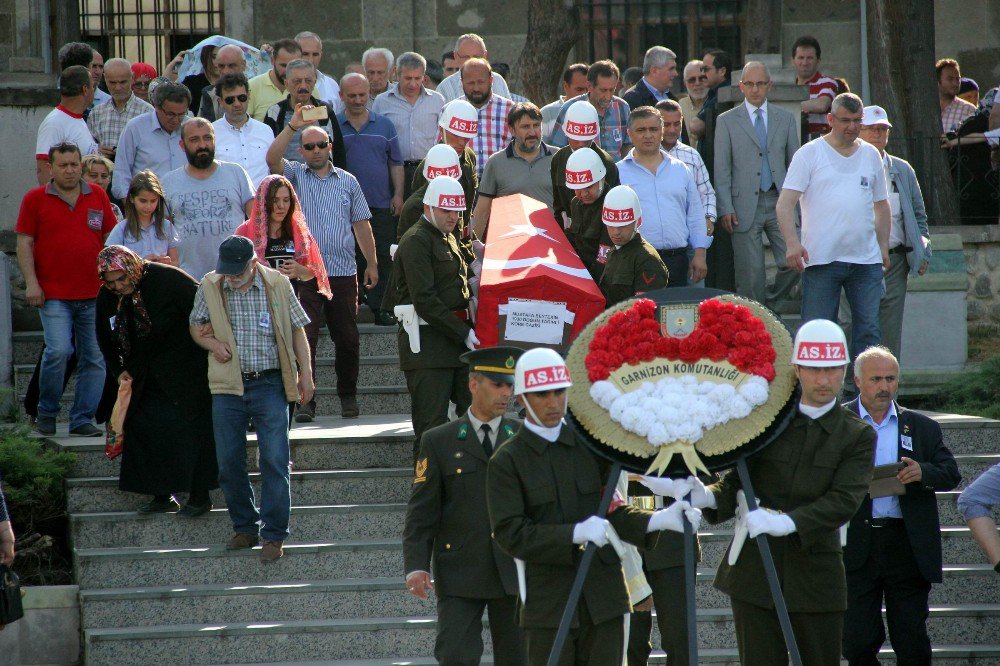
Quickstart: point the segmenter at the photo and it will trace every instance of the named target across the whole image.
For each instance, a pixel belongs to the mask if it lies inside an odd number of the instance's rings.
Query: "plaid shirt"
[[[126,103],[123,111],[119,112],[112,99],[96,106],[91,111],[87,119],[87,127],[98,143],[103,146],[117,146],[121,136],[128,121],[138,116],[153,110],[152,105],[132,95]]]
[[[504,150],[513,137],[507,122],[507,116],[514,103],[509,99],[493,93],[488,103],[478,110],[478,131],[477,136],[471,139],[470,146],[476,154],[477,160],[477,174],[480,179],[488,159],[493,153]],[[458,98],[468,101],[466,96]]]
[[[231,289],[226,282],[222,281],[230,321],[237,347],[233,354],[238,358],[242,372],[260,372],[265,370],[280,369],[280,361],[274,327],[271,321],[265,286],[260,271],[255,271],[253,283],[245,292]],[[205,281],[198,288],[189,321],[190,325],[200,325],[211,321],[204,295]],[[292,291],[290,282],[282,281],[289,291],[290,316],[292,328],[303,328],[310,320]]]
[[[977,106],[957,97],[941,112],[942,132],[956,131],[964,120],[976,112]]]
[[[599,117],[600,133],[596,140],[598,145],[614,157],[625,158],[631,146],[627,131],[630,110],[626,101],[618,96],[614,96],[610,104]],[[589,99],[586,93],[566,101],[561,110],[553,128],[551,143],[560,147],[568,145],[568,141],[562,128],[564,123],[567,109],[574,103]]]
[[[711,183],[707,169],[701,156],[695,149],[678,140],[674,147],[666,152],[684,162],[693,175],[706,216],[716,217],[716,195]]]

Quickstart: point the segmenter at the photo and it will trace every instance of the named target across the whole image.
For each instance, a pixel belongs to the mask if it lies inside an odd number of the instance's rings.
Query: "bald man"
[[[133,76],[130,62],[120,58],[111,58],[104,64],[104,78],[111,96],[111,102],[95,107],[87,117],[87,127],[98,142],[101,154],[114,161],[118,143],[125,126],[132,119],[154,109],[150,104],[134,96],[132,92],[132,84]]]
[[[247,66],[243,51],[239,46],[231,44],[220,47],[215,56],[215,63],[220,79],[227,74],[244,73]],[[198,116],[207,119],[210,123],[224,116],[224,111],[215,92],[215,84],[209,84],[202,89]]]

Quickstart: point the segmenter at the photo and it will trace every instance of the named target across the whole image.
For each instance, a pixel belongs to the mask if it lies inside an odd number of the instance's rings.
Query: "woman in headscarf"
[[[140,513],[178,512],[185,517],[197,517],[211,510],[209,490],[218,487],[206,353],[191,340],[188,321],[198,282],[176,267],[146,261],[124,246],[109,246],[98,254],[98,272],[104,284],[97,297],[97,337],[111,377],[132,382],[132,394],[123,426],[124,442],[119,485],[120,490],[151,495],[152,499],[140,508]],[[183,509],[172,495],[176,492],[190,492]]]
[[[250,218],[235,230],[235,234],[249,238],[254,244],[257,260],[279,271],[288,277],[299,300],[303,290],[317,291],[328,299],[332,297],[327,273],[316,242],[307,225],[293,187],[285,177],[280,175],[269,175],[262,180],[257,190]],[[299,405],[294,418],[296,422],[305,423],[313,421],[315,414],[315,401],[305,405]],[[313,347],[310,351],[314,369],[316,351]]]
[[[157,77],[157,71],[152,65],[142,62],[135,62],[131,67],[133,75],[132,90],[134,95],[144,101],[149,102],[149,86],[151,81]]]

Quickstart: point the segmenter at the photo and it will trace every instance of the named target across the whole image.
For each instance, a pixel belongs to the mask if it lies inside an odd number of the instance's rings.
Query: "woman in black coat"
[[[123,427],[124,443],[119,486],[124,491],[153,495],[153,499],[140,509],[140,514],[176,511],[182,516],[197,517],[212,509],[208,491],[219,486],[207,375],[207,354],[191,340],[188,321],[198,282],[176,267],[144,261],[137,254],[121,246],[109,246],[98,255],[98,271],[104,283],[97,297],[97,339],[106,361],[109,376],[132,381],[132,394]],[[182,509],[172,495],[176,492],[190,492],[187,503]]]

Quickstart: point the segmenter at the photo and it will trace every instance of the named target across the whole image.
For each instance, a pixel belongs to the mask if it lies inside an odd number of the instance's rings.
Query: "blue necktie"
[[[772,187],[773,181],[769,161],[767,142],[767,133],[764,122],[762,109],[758,108],[755,113],[754,126],[762,156],[760,171],[760,191],[768,191]]]

